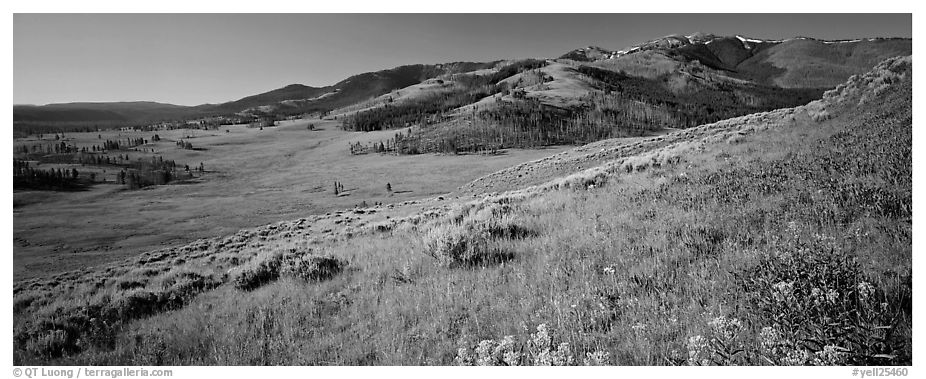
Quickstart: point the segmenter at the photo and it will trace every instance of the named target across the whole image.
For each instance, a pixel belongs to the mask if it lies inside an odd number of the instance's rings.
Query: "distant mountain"
[[[443,75],[468,72],[493,67],[497,62],[478,63],[472,62],[456,62],[447,64],[425,65],[421,64],[401,66],[391,69],[354,75],[331,86],[316,88],[296,84],[272,91],[248,97],[235,101],[218,105],[213,108],[204,107],[205,110],[234,113],[252,109],[275,113],[292,114],[322,112],[367,100],[394,90],[404,88]]]
[[[406,87],[440,75],[466,72],[495,66],[495,62],[484,63],[470,62],[456,62],[436,65],[408,65],[391,69],[354,75],[332,86],[314,87],[296,84],[220,104],[207,104],[196,106],[184,106],[151,102],[78,103],[39,105],[14,105],[14,123],[24,128],[37,125],[45,126],[65,123],[69,125],[114,124],[135,124],[168,120],[176,120],[259,111],[288,114],[325,111],[369,99],[393,90]]]
[[[617,53],[595,46],[590,46],[588,47],[580,48],[569,52],[559,57],[559,59],[569,59],[577,61],[593,61],[603,59],[609,59],[614,57]]]
[[[871,38],[847,40],[824,40],[807,37],[798,37],[781,40],[767,40],[739,36],[720,36],[703,33],[696,33],[691,35],[671,35],[628,47],[622,50],[611,51],[600,48],[582,48],[564,54],[561,58],[584,62],[596,62],[622,60],[629,61],[628,56],[646,52],[662,54],[664,59],[673,60],[683,63],[695,61],[710,68],[722,71],[733,77],[786,88],[831,88],[843,82],[852,75],[866,72],[879,62],[891,57],[912,54],[912,40],[908,38]]]
[[[29,121],[38,122],[46,121],[53,122],[96,121],[128,121],[154,119],[160,118],[163,114],[175,114],[179,116],[196,114],[189,107],[177,105],[153,102],[83,102],[77,103],[50,104],[41,106],[29,105],[14,105],[13,120],[17,122]]]

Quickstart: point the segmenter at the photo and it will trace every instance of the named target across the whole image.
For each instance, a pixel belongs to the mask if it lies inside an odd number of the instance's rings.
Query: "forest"
[[[14,148],[13,174],[14,190],[78,190],[107,180],[101,176],[98,181],[97,174],[108,169],[120,170],[116,176],[116,181],[127,189],[132,190],[155,185],[165,185],[179,180],[192,179],[194,171],[205,172],[201,163],[198,168],[192,169],[187,165],[180,166],[173,160],[166,160],[159,156],[148,158],[137,157],[133,160],[127,152],[138,152],[135,147],[149,143],[143,137],[120,140],[104,140],[102,144],[82,147],[71,145],[63,141],[52,143],[22,144]],[[39,168],[44,164],[66,165],[62,168]],[[161,139],[156,133],[151,140],[157,141]],[[193,146],[186,141],[184,148]]]

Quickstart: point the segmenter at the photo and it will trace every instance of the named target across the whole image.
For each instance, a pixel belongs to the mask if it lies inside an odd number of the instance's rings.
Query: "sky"
[[[573,49],[593,45],[615,50],[667,35],[700,32],[771,39],[805,36],[826,39],[846,39],[866,37],[912,37],[912,16],[908,14],[13,14],[13,104],[41,104],[86,101],[153,101],[184,105],[226,102],[296,83],[319,87],[333,84],[352,75],[410,64],[559,56]]]

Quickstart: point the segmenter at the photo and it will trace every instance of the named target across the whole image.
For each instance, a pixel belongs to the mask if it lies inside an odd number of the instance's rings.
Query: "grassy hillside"
[[[572,66],[541,61],[523,61],[506,66],[489,75],[460,78],[444,85],[449,89],[413,100],[360,111],[340,118],[345,129],[365,131],[416,126],[409,133],[382,143],[385,150],[408,154],[439,152],[449,153],[495,151],[506,148],[525,148],[553,145],[579,145],[608,138],[638,136],[667,128],[685,128],[751,113],[805,104],[823,94],[821,89],[786,89],[732,80],[716,80],[695,70],[691,73],[679,71],[650,78],[641,77],[588,65]],[[463,107],[478,100],[476,105]]]
[[[768,66],[772,66],[783,72],[770,76],[770,83],[784,88],[805,87],[816,87],[831,88],[841,83],[850,76],[864,73],[880,61],[897,55],[908,55],[912,53],[912,42],[908,39],[863,40],[855,42],[829,43],[808,39],[788,41],[762,51],[738,65],[738,71],[751,78],[759,79],[764,76]]]
[[[433,208],[402,219],[387,219],[348,229],[332,238],[315,238],[310,231],[321,218],[301,219],[189,245],[181,250],[152,252],[122,266],[20,283],[14,288],[14,363],[19,364],[388,364],[432,364],[811,365],[909,365],[912,361],[911,261],[912,143],[911,62],[909,58],[888,61],[809,105],[728,120],[645,140],[635,153],[614,158],[602,166],[519,191],[445,204],[437,199]],[[355,217],[368,217],[371,209],[357,209]]]
[[[692,36],[669,36],[637,45],[620,52],[609,52],[599,48],[594,55],[578,54],[586,50],[576,50],[562,57],[579,61],[591,61],[595,66],[622,70],[634,76],[652,77],[686,69],[693,61],[716,71],[720,74],[761,84],[789,88],[831,88],[843,82],[850,76],[866,72],[877,63],[889,57],[912,54],[912,44],[910,39],[898,38],[875,38],[852,40],[830,41],[801,37],[777,41],[756,40],[739,36],[729,37],[696,34]]]

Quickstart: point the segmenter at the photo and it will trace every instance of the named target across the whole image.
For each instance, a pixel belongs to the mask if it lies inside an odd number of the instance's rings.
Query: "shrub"
[[[513,254],[500,248],[496,242],[500,239],[519,239],[536,236],[537,232],[524,226],[515,218],[511,216],[513,208],[507,204],[493,202],[482,206],[471,205],[462,210],[457,210],[450,220],[431,228],[425,236],[426,253],[436,259],[436,265],[445,267],[474,266],[489,263],[496,263],[513,259]]]
[[[293,260],[285,265],[282,271],[283,274],[291,276],[307,281],[321,281],[328,280],[342,271],[346,263],[336,258],[327,256],[303,256]]]
[[[255,257],[256,261],[248,265],[241,267],[234,273],[233,280],[235,288],[246,291],[251,291],[269,282],[276,280],[279,276],[283,258],[282,253],[276,253],[261,257]]]
[[[478,255],[485,250],[485,240],[472,236],[466,228],[458,224],[443,224],[430,229],[425,237],[425,243],[427,254],[436,259],[439,266],[448,267],[464,264],[468,264],[475,263]]]

